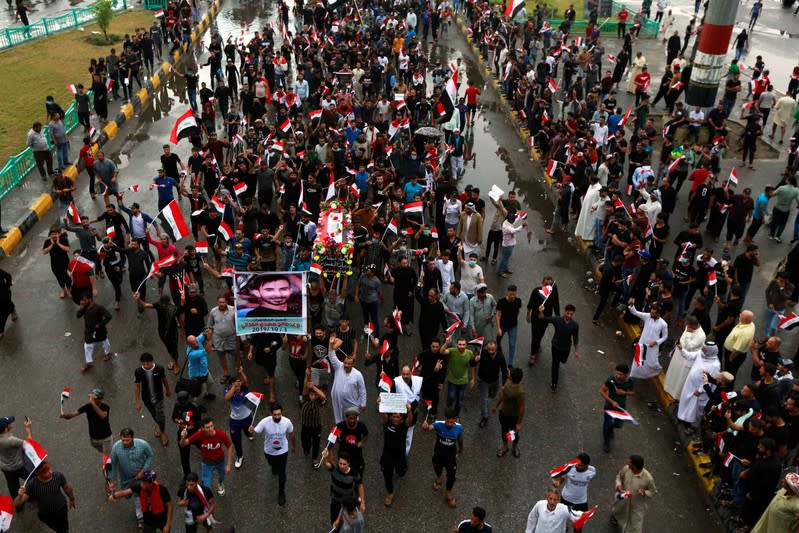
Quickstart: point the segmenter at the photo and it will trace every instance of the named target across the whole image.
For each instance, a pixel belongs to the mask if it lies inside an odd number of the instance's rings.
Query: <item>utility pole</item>
[[[726,55],[729,47],[735,22],[739,0],[709,0],[707,5],[700,35],[693,59],[690,80],[686,93],[686,103],[691,106],[711,107],[715,105],[720,82],[727,69]]]

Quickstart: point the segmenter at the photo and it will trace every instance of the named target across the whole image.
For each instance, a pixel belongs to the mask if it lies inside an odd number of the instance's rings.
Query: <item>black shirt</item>
[[[102,418],[96,413],[91,403],[87,403],[80,407],[77,412],[81,414],[86,414],[89,428],[89,435],[91,439],[100,440],[105,439],[111,436],[112,432],[108,415],[111,410],[107,404],[100,402],[99,405],[100,410],[106,413],[106,417]]]
[[[165,154],[161,155],[160,159],[162,167],[164,168],[166,176],[178,180],[180,175],[179,166],[181,161],[178,155],[171,152],[168,156]]]
[[[755,265],[754,258],[748,258],[745,254],[741,254],[734,260],[733,266],[737,274],[738,283],[743,284],[751,282]]]
[[[146,404],[154,404],[164,400],[164,388],[163,384],[165,379],[165,371],[163,366],[155,364],[149,371],[140,366],[134,371],[135,383],[141,385],[141,399]]]
[[[171,501],[171,497],[167,489],[163,485],[157,484],[152,487],[153,489],[157,487],[159,491],[161,501],[163,505],[163,511],[159,514],[154,514],[152,508],[152,497],[148,494],[147,500],[149,506],[148,510],[143,513],[144,524],[153,528],[162,528],[166,525],[166,521],[168,516],[167,504]],[[138,499],[141,489],[141,482],[136,482],[130,487]]]
[[[406,436],[408,431],[408,427],[404,420],[397,426],[393,425],[389,419],[383,426],[384,444],[383,451],[383,455],[391,458],[400,459],[405,458],[406,440]]]
[[[354,428],[348,428],[346,420],[335,425],[341,431],[338,439],[340,443],[340,448],[339,453],[346,452],[352,459],[351,464],[354,470],[359,470],[360,466],[363,462],[363,448],[358,446],[368,435],[368,430],[364,422],[358,421]]]
[[[517,298],[511,301],[504,297],[497,302],[497,306],[496,308],[497,312],[501,313],[500,320],[500,325],[503,329],[503,330],[516,327],[518,323],[518,314],[522,305],[521,299]]]
[[[486,351],[481,355],[478,368],[478,377],[481,382],[494,383],[501,378],[503,384],[508,377],[508,369],[506,360],[502,352],[498,351],[493,358]]]

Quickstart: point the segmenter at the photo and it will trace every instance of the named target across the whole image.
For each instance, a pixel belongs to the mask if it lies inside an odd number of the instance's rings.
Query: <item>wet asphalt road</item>
[[[575,303],[582,327],[580,360],[572,358],[562,370],[561,386],[556,395],[549,392],[549,362],[546,348],[537,367],[525,371],[528,412],[521,435],[521,459],[494,456],[499,443],[498,424],[493,417],[487,429],[478,429],[479,414],[476,393],[469,395],[461,418],[465,428],[465,454],[460,460],[455,494],[461,505],[451,510],[431,488],[433,475],[430,460],[434,437],[417,430],[408,475],[398,484],[394,506],[388,510],[381,504],[385,494],[378,464],[382,440],[376,409],[370,409],[364,418],[372,436],[366,447],[366,521],[369,532],[388,527],[400,531],[447,531],[479,504],[488,510],[488,520],[498,532],[523,531],[527,513],[549,486],[548,470],[587,450],[599,472],[591,486],[590,499],[600,510],[586,531],[614,531],[608,524],[614,476],[631,452],[643,455],[660,491],[650,508],[646,531],[717,531],[686,459],[674,451],[675,436],[668,417],[647,405],[656,398],[646,382],[637,384],[638,395],[628,406],[642,424],[622,430],[610,455],[601,452],[602,401],[596,391],[616,363],[631,359],[628,343],[614,339],[615,324],[609,315],[602,327],[591,326],[590,317],[597,300],[583,288],[586,261],[564,237],[553,241],[543,232],[543,221],[551,219],[551,204],[544,191],[540,165],[531,162],[517,135],[495,108],[496,94],[489,87],[482,98],[485,104],[473,132],[478,166],[468,169],[463,180],[487,191],[494,182],[506,191],[514,187],[531,212],[532,244],[522,238],[512,260],[513,280],[501,280],[484,264],[491,293],[500,298],[509,282],[517,284],[524,301],[545,274],[554,276],[561,292],[561,303]],[[167,358],[156,335],[154,313],[138,319],[128,292],[109,329],[113,351],[119,355],[109,363],[98,362],[92,371],[82,375],[82,322],[75,318],[76,307],[69,300],[61,301],[46,259],[38,253],[47,227],[40,223],[34,236],[1,266],[15,275],[14,297],[21,320],[9,326],[0,348],[4,392],[0,415],[30,416],[35,437],[44,445],[55,468],[64,472],[76,490],[78,509],[70,514],[74,532],[136,531],[131,501],[108,506],[102,490],[100,455],[89,446],[85,421],[58,419],[58,396],[64,386],[74,390],[67,408],[78,408],[92,387],[104,387],[114,432],[128,425],[153,445],[158,476],[174,494],[181,476],[175,437],[165,450],[153,436],[153,423],[133,410],[133,373],[141,351],[151,351],[162,364]],[[261,440],[245,444],[245,465],[229,477],[226,496],[219,498],[217,518],[241,531],[327,532],[329,475],[312,470],[309,459],[297,454],[290,458],[286,508],[276,506],[277,488],[261,454]],[[120,164],[122,185],[146,184],[158,166],[157,159],[175,116],[185,111],[186,104],[173,94],[173,81],[160,96],[154,110],[145,111],[137,128],[126,129],[110,147]],[[279,396],[285,407],[285,415],[298,424],[299,411],[285,354],[278,366]],[[454,27],[435,52],[453,58],[464,54],[470,76],[479,76],[470,52]],[[246,9],[226,2],[218,22],[221,33],[236,31]],[[15,517],[12,531],[44,531],[31,510]],[[86,176],[80,176],[79,211],[99,214],[100,200],[93,204],[85,193]],[[205,403],[220,427],[226,427],[227,408],[221,399]],[[519,328],[517,359],[525,361],[530,335],[526,324]],[[417,351],[417,337],[402,339],[402,362],[409,362]],[[135,198],[149,214],[155,211],[155,197],[143,190]],[[110,284],[101,280],[99,302],[110,307],[114,301]],[[251,32],[273,13],[268,9],[248,21]],[[259,384],[263,376],[257,366],[247,365],[252,383]],[[352,308],[354,329],[361,330],[360,311]],[[373,384],[374,368],[365,369],[366,383]],[[185,144],[176,150],[182,158],[188,155]],[[329,427],[333,416],[326,412],[323,427]],[[193,451],[192,463],[199,467],[199,456]],[[370,405],[377,395],[370,385]],[[212,361],[212,371],[219,376],[217,363]],[[212,281],[209,298],[216,293]]]

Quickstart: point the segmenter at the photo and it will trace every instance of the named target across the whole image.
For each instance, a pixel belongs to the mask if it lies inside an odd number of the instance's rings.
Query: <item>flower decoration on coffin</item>
[[[313,245],[313,261],[322,265],[323,269],[322,275],[326,277],[333,276],[338,277],[352,275],[352,270],[354,247],[354,232],[352,226],[350,210],[348,204],[335,200],[322,205],[317,230],[317,236]]]

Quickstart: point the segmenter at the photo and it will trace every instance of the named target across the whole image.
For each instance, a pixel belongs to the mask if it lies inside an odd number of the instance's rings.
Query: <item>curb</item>
[[[143,87],[131,96],[130,103],[123,105],[118,114],[103,127],[97,140],[92,146],[92,150],[95,154],[99,149],[116,136],[124,123],[132,120],[135,114],[141,111],[153,94],[161,85],[162,81],[172,68],[172,63],[164,61]],[[44,193],[29,206],[29,212],[21,217],[18,221],[8,228],[8,232],[4,238],[0,239],[0,259],[9,256],[22,240],[55,204],[56,196],[51,193]],[[197,42],[219,13],[222,0],[214,0],[208,11],[192,33],[192,46]],[[73,164],[68,166],[62,171],[63,175],[72,181],[76,181],[80,172],[79,168]],[[170,57],[173,62],[177,62],[187,50],[188,46],[184,45]]]
[[[499,90],[498,97],[500,107],[505,113],[513,126],[517,129],[521,140],[524,144],[529,146],[530,133],[525,127],[517,112],[511,108],[505,96],[500,90],[501,84],[488,64],[482,56],[467,29],[467,25],[459,14],[456,15],[457,24],[475,56],[487,79],[495,89]],[[648,379],[655,391],[658,403],[663,412],[673,418],[670,414],[674,400],[664,389],[665,374],[661,372],[658,376]],[[707,478],[703,476],[706,470],[699,465],[707,460],[707,456],[696,456],[687,449],[688,455],[702,487],[708,494],[712,493],[718,477]],[[634,342],[640,337],[641,327],[637,324],[629,324],[623,320],[623,314],[619,314],[617,319],[619,328],[629,341]],[[586,253],[586,258],[597,282],[601,277],[601,271],[591,255]],[[536,146],[532,146],[529,151],[532,158],[540,163],[543,159],[542,155]],[[575,241],[578,247],[585,253],[590,245],[590,241],[585,241],[576,237]],[[544,167],[543,178],[551,189],[555,182],[546,172]]]

